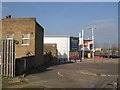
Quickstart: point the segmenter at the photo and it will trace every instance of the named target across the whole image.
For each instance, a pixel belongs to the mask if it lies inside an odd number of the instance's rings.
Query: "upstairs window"
[[[14,34],[7,34],[6,37],[6,39],[13,39],[14,38]]]
[[[22,45],[24,45],[27,46],[25,45],[29,46],[30,44],[30,34],[28,33],[23,33],[22,36]]]

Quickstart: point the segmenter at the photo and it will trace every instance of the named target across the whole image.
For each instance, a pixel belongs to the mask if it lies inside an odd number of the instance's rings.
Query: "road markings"
[[[99,75],[102,76],[104,77],[108,75],[103,74]]]
[[[91,75],[96,76],[96,74],[92,73],[83,72],[79,72],[82,74]]]
[[[106,75],[109,76],[113,76],[111,75]]]
[[[111,75],[101,74],[92,73],[86,72],[81,72],[79,73],[88,75],[97,76],[101,76],[103,77],[110,76],[108,77],[113,76],[115,75]]]
[[[63,75],[58,72],[58,75],[63,76]]]

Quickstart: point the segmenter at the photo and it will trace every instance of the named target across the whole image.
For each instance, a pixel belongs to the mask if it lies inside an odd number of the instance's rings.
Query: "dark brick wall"
[[[44,30],[36,21],[35,34],[35,55],[36,65],[39,65],[44,63],[43,56],[43,40],[44,34]]]
[[[46,63],[50,63],[48,62],[58,60],[58,56],[57,53],[58,55],[57,50],[57,44],[44,44],[44,62]]]
[[[19,75],[27,73],[32,69],[35,68],[35,59],[34,61],[35,57],[36,56],[31,56],[27,57],[17,58],[15,64],[15,75]]]

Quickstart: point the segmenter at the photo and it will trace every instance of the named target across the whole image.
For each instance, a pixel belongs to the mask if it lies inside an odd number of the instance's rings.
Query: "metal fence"
[[[8,39],[6,40],[2,40],[2,54],[1,67],[1,72],[2,76],[6,76],[13,77],[15,76],[15,47],[14,40],[12,39]]]

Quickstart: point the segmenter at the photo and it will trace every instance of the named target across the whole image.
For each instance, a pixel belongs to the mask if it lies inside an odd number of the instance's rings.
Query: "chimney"
[[[11,18],[11,15],[7,15],[6,18]]]

